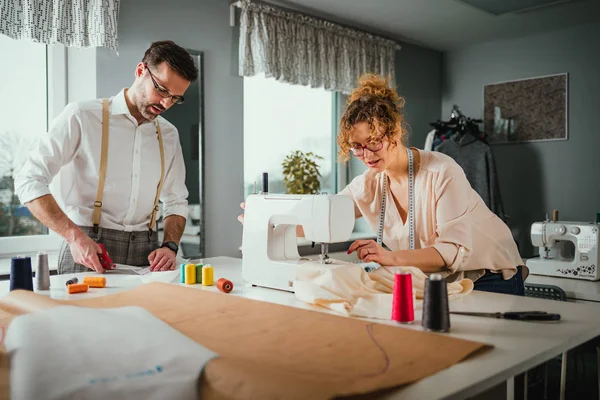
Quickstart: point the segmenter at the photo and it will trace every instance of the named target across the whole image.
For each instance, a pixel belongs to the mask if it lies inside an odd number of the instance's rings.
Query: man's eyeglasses
[[[373,141],[366,144],[367,145],[359,146],[352,146],[350,149],[353,154],[358,157],[360,157],[364,155],[364,149],[366,149],[372,152],[377,152],[381,150],[383,146],[383,142],[380,140],[376,140],[378,141]]]
[[[155,80],[153,75],[147,65],[148,64],[144,64],[150,76],[156,92],[162,97],[165,98],[171,98],[172,103],[177,104],[181,104],[185,101],[183,96],[177,95],[173,95],[166,89],[160,86]]]

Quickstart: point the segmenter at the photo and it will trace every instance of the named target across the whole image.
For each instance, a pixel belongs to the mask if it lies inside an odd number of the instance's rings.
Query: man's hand
[[[99,254],[102,254],[102,250],[98,244],[82,232],[76,239],[69,244],[71,253],[75,262],[83,265],[102,274],[105,271],[99,260]]]
[[[375,262],[383,266],[391,266],[396,265],[395,256],[393,252],[384,249],[373,240],[357,240],[349,247],[348,254],[357,251],[358,258],[364,262]]]
[[[166,271],[175,269],[176,253],[168,248],[164,247],[163,248],[159,248],[153,251],[148,257],[150,264],[150,271]]]

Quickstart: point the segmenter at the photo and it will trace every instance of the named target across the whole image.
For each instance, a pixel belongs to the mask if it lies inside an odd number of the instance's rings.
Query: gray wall
[[[470,47],[447,53],[445,59],[445,73],[442,105],[443,119],[449,119],[452,104],[458,104],[467,116],[483,118],[483,84],[567,72],[569,76],[569,89],[568,116],[569,140],[565,141],[494,145],[493,150],[496,158],[502,194],[506,211],[513,219],[511,225],[519,229],[519,242],[524,257],[532,255],[529,233],[530,224],[543,218],[554,209],[558,209],[560,220],[583,221],[592,221],[600,208],[600,187],[598,180],[600,169],[600,135],[598,125],[600,109],[600,54],[597,41],[600,36],[600,23],[513,40],[495,42]]]
[[[243,82],[237,73],[237,58],[238,30],[229,26],[229,3],[222,0],[179,0],[168,2],[153,0],[129,0],[121,3],[119,23],[119,54],[100,48],[97,55],[97,96],[110,96],[133,83],[135,67],[152,41],[170,39],[184,47],[204,52],[205,154],[206,256],[240,256],[238,248],[241,243],[241,226],[236,217],[241,211],[239,205],[243,198],[243,152],[242,145],[243,98],[242,94]]]

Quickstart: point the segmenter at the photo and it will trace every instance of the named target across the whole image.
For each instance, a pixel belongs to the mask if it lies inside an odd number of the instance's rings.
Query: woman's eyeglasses
[[[165,98],[171,98],[172,103],[177,104],[181,104],[185,101],[183,96],[177,95],[173,95],[166,89],[161,87],[155,80],[153,75],[147,65],[148,64],[144,64],[150,76],[156,92],[162,97]]]
[[[352,146],[350,149],[353,154],[358,157],[360,157],[364,155],[364,149],[366,149],[372,152],[377,152],[381,150],[383,146],[383,142],[380,140],[376,140],[378,141],[373,141],[366,144],[367,145],[359,146]]]

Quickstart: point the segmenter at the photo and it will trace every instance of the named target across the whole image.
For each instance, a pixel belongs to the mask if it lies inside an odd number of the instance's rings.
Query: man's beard
[[[142,116],[148,121],[152,121],[159,115],[154,112],[164,112],[165,110],[163,106],[159,104],[155,103],[149,103],[145,96],[141,95],[138,97],[137,106],[138,110]],[[152,108],[156,107],[156,109]]]
[[[154,104],[147,103],[145,102],[139,105],[138,106],[138,110],[141,114],[146,120],[152,121],[159,115],[154,112],[164,112],[165,110],[160,104],[152,103]],[[156,109],[153,108],[155,107]]]

